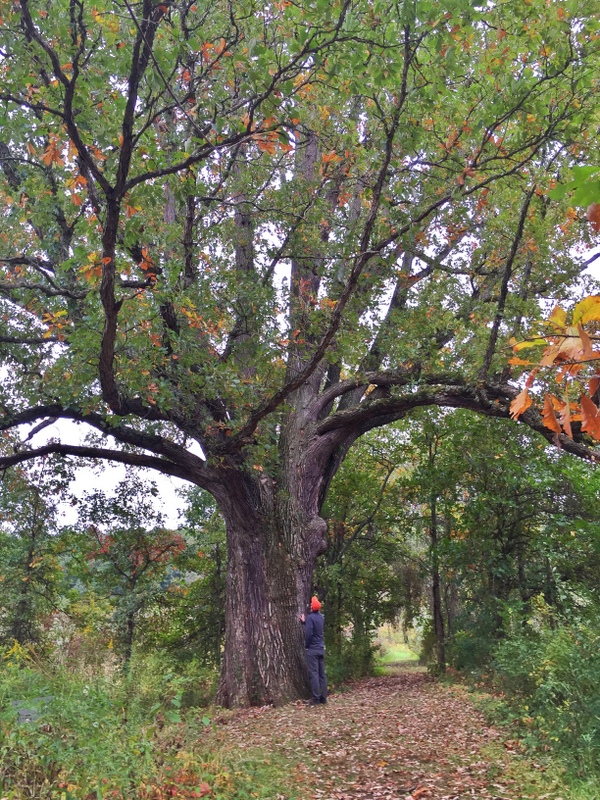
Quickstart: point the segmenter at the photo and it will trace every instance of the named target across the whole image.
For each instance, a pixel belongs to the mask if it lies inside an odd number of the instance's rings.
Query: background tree
[[[59,526],[57,505],[66,497],[70,476],[63,463],[48,457],[25,470],[22,466],[4,471],[0,485],[0,585],[2,589],[0,603],[0,637],[5,642],[14,640],[21,644],[42,644],[45,638],[45,629],[51,626],[52,612],[58,607],[62,586],[61,569],[53,539]]]
[[[155,484],[141,483],[137,478],[129,478],[118,484],[112,497],[100,490],[91,491],[81,503],[79,509],[79,525],[85,529],[83,546],[89,563],[86,578],[95,590],[111,599],[114,610],[113,619],[116,648],[127,670],[131,658],[136,637],[139,616],[169,584],[174,560],[185,548],[185,541],[180,533],[168,530],[163,525],[162,515],[153,508],[152,499],[158,492]]]
[[[3,10],[0,38],[3,60],[1,249],[2,339],[8,376],[0,395],[3,430],[61,418],[81,422],[115,445],[66,441],[28,446],[0,460],[5,467],[49,452],[118,460],[186,479],[212,494],[226,522],[228,550],[225,653],[219,700],[228,705],[282,701],[305,692],[306,679],[298,615],[310,594],[315,559],[327,543],[321,510],[331,479],[361,434],[404,417],[421,405],[460,407],[503,418],[517,393],[499,347],[538,311],[538,298],[570,290],[583,265],[572,258],[572,246],[583,234],[545,199],[549,176],[585,156],[584,133],[596,101],[598,17],[593,4],[510,3],[481,7],[455,0],[442,11],[428,0],[389,5],[359,0],[292,4],[144,2],[140,4],[56,0],[49,5],[23,0]],[[556,433],[530,408],[520,418],[552,441]],[[562,435],[564,449],[589,457],[589,447]]]
[[[595,570],[597,537],[592,533],[597,482],[591,468],[555,451],[548,452],[530,432],[505,423],[475,420],[465,411],[443,412],[423,409],[410,421],[369,433],[351,452],[336,477],[324,512],[328,516],[330,543],[317,576],[326,603],[331,654],[342,653],[348,669],[368,669],[374,630],[383,620],[427,621],[423,657],[442,669],[447,662],[463,667],[488,666],[499,642],[532,617],[540,600],[557,614],[568,614],[579,591],[587,597],[593,583],[586,565]]]
[[[210,495],[204,491],[194,488],[187,492],[187,501],[182,524],[178,530],[186,545],[185,549],[174,558],[173,565],[179,576],[179,580],[173,580],[168,591],[157,594],[153,606],[146,611],[143,638],[144,649],[151,651],[155,648],[167,650],[180,661],[197,660],[206,667],[218,669],[221,665],[225,627],[225,591],[227,558],[225,529],[223,519]]]
[[[546,451],[530,432],[481,419],[474,421],[460,411],[449,414],[424,412],[421,426],[410,431],[404,454],[412,453],[412,467],[397,487],[407,505],[417,510],[412,521],[416,532],[430,539],[428,571],[431,584],[431,604],[437,665],[443,667],[448,657],[455,665],[486,663],[497,641],[506,635],[508,615],[525,621],[532,612],[532,601],[540,595],[548,605],[560,610],[565,583],[570,581],[574,565],[569,555],[574,533],[585,517],[584,489],[591,477],[589,468],[570,464],[566,456]],[[434,520],[437,536],[430,536]],[[575,561],[579,544],[572,549]]]

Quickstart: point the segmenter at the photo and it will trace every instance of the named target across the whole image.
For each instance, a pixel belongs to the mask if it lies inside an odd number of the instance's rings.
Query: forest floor
[[[314,707],[292,704],[279,708],[250,709],[219,719],[214,731],[220,748],[246,751],[250,759],[254,752],[269,752],[289,775],[286,793],[277,795],[273,800],[429,800],[567,800],[567,795],[552,787],[553,782],[543,765],[526,756],[519,742],[510,736],[510,731],[492,727],[477,708],[467,687],[435,681],[424,671],[399,665],[395,668],[388,665],[388,675],[358,681],[333,694],[326,705]]]

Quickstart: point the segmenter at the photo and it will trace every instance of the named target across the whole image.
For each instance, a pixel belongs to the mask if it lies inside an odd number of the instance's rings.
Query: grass
[[[379,663],[385,665],[403,662],[418,662],[418,657],[405,643],[399,643],[397,644],[393,644],[389,647],[383,646],[381,654],[378,660]]]
[[[379,648],[379,654],[377,660],[377,666],[386,666],[400,664],[410,665],[418,663],[418,657],[417,652],[418,646],[418,642],[414,641],[406,641],[403,632],[389,625],[385,625],[380,628],[376,638],[376,642]]]

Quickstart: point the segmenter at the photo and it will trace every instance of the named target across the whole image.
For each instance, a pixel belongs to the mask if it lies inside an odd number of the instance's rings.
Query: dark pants
[[[312,699],[314,703],[325,703],[327,698],[327,683],[324,665],[324,654],[318,651],[306,650],[306,657],[312,692]]]

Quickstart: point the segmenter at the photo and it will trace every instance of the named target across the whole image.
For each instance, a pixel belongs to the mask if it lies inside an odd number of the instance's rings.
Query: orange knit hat
[[[311,600],[311,609],[312,611],[316,611],[320,610],[321,606],[320,602],[316,596],[313,596]]]

